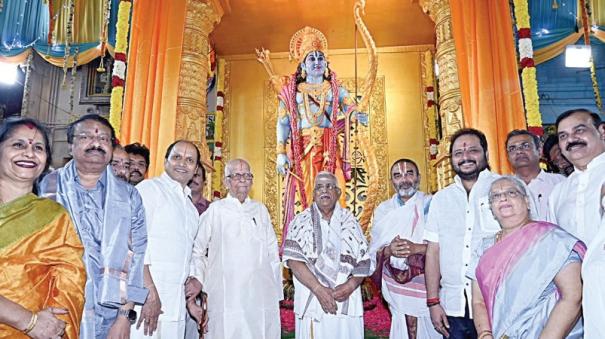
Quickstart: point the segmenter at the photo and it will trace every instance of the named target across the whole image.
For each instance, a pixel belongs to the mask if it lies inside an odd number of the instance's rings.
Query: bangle
[[[38,317],[37,313],[32,312],[32,316],[26,328],[22,331],[24,334],[28,334],[32,331],[35,326],[37,322]]]
[[[492,336],[492,331],[490,330],[484,330],[479,333],[478,339],[481,339],[487,336]]]
[[[285,143],[282,142],[278,142],[276,148],[276,154],[286,154],[286,147]]]
[[[434,298],[427,298],[427,307],[430,307],[435,306],[440,304],[440,298],[438,297]]]

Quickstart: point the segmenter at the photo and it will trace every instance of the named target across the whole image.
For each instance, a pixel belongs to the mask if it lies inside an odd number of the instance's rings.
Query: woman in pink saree
[[[472,293],[473,316],[479,339],[505,338],[581,338],[583,334],[581,315],[582,284],[580,276],[581,264],[585,250],[584,244],[558,226],[545,222],[531,220],[529,210],[529,198],[524,184],[515,177],[505,176],[495,181],[491,186],[489,196],[490,208],[503,229],[491,238],[485,238],[475,251],[474,263],[467,274],[473,280]]]

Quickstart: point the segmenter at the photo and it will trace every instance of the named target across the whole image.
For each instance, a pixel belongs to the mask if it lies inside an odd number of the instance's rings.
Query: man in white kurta
[[[212,203],[202,216],[200,230],[194,246],[193,263],[195,270],[195,282],[201,283],[202,290],[207,293],[208,325],[208,332],[205,337],[209,339],[279,339],[281,335],[279,301],[283,299],[282,277],[276,236],[266,207],[262,203],[252,200],[248,196],[253,177],[247,162],[242,159],[234,159],[227,164],[225,170],[225,184],[228,188],[228,197]]]
[[[554,187],[565,179],[563,175],[555,173],[548,173],[540,168],[540,158],[542,151],[542,147],[539,137],[526,130],[514,130],[508,133],[506,143],[506,148],[508,159],[516,177],[520,179],[525,183],[536,206],[538,214],[532,218],[543,221],[547,220],[548,214],[548,199]]]
[[[391,181],[396,192],[390,199],[381,203],[374,211],[371,234],[370,255],[372,263],[376,270],[373,276],[374,282],[380,279],[381,291],[390,308],[392,316],[390,335],[390,339],[427,338],[441,338],[440,334],[433,327],[426,301],[426,291],[424,275],[424,256],[426,252],[426,244],[422,243],[426,216],[431,200],[431,196],[418,191],[420,176],[416,163],[409,159],[399,159],[391,166]],[[422,267],[409,267],[418,263],[419,260]]]
[[[575,169],[573,173],[554,189],[549,199],[549,221],[555,223],[584,242],[587,246],[587,252],[582,266],[583,286],[583,311],[585,338],[605,338],[605,323],[603,317],[605,306],[605,248],[603,242],[603,221],[602,192],[605,185],[605,129],[598,115],[582,109],[578,109],[565,112],[558,117],[556,123],[560,149],[565,157],[573,164]]]
[[[335,176],[328,172],[320,172],[315,179],[314,194],[314,201],[311,206],[296,216],[290,224],[283,254],[283,261],[293,271],[295,291],[294,301],[295,323],[295,336],[299,339],[313,338],[317,339],[330,338],[355,339],[364,337],[363,320],[363,308],[361,292],[359,286],[365,277],[370,274],[370,262],[367,243],[360,226],[352,213],[336,204],[341,193]]]
[[[136,309],[141,316],[138,322],[136,330],[132,332],[131,338],[183,338],[186,324],[186,313],[184,287],[185,282],[190,273],[191,256],[193,245],[199,226],[199,215],[191,200],[191,194],[188,184],[196,170],[199,153],[195,145],[186,141],[180,141],[173,144],[168,148],[165,164],[165,172],[158,177],[142,181],[136,187],[142,198],[146,213],[148,233],[148,244],[145,260],[145,285],[151,292],[142,308]],[[160,304],[162,313],[158,312]]]

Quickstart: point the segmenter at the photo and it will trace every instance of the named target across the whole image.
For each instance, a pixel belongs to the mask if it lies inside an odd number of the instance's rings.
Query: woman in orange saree
[[[83,248],[67,213],[60,205],[48,199],[38,197],[32,193],[35,181],[50,164],[50,147],[47,135],[42,126],[33,119],[19,119],[5,122],[0,128],[0,338],[77,338],[84,300],[85,269],[82,260]]]

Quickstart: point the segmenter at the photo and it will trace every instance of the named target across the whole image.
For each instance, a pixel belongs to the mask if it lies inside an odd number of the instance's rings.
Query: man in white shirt
[[[542,151],[541,143],[539,137],[526,130],[514,130],[508,133],[505,145],[509,162],[516,176],[526,184],[533,199],[537,206],[538,214],[535,218],[542,221],[547,220],[548,212],[548,198],[554,187],[566,178],[562,175],[553,173],[548,173],[540,168],[540,155]]]
[[[497,232],[500,228],[489,208],[488,198],[489,186],[499,176],[490,172],[488,162],[488,147],[485,135],[476,129],[466,128],[458,131],[451,137],[450,152],[451,165],[456,175],[453,183],[435,194],[431,202],[424,234],[424,239],[428,241],[426,254],[425,273],[427,292],[427,304],[429,308],[432,322],[437,331],[451,338],[477,338],[470,308],[471,302],[471,282],[466,276],[474,248],[480,243],[481,239]]]
[[[191,200],[191,192],[187,184],[195,173],[199,157],[199,151],[195,145],[189,141],[179,140],[169,146],[165,156],[165,172],[158,177],[141,181],[136,187],[142,198],[145,209],[148,233],[148,245],[145,257],[145,267],[144,276],[145,286],[151,291],[140,312],[141,316],[137,324],[137,330],[132,333],[131,338],[183,338],[186,324],[186,313],[184,284],[190,273],[191,256],[193,245],[199,226],[199,215]]]
[[[208,327],[207,339],[279,339],[281,335],[279,301],[283,299],[282,277],[276,236],[266,206],[248,197],[253,179],[249,164],[244,159],[233,159],[226,164],[224,182],[228,189],[228,194],[226,198],[213,202],[202,215],[200,230],[194,246],[193,263],[196,276],[188,281],[187,293],[196,296],[202,288],[207,293]],[[191,297],[186,304],[199,323],[201,313]]]
[[[396,192],[391,199],[383,202],[374,210],[371,233],[370,255],[373,265],[376,269],[371,278],[381,286],[382,293],[390,308],[392,316],[390,339],[425,338],[441,338],[440,334],[436,332],[432,325],[428,308],[426,304],[426,291],[424,275],[424,258],[427,246],[423,241],[425,222],[431,200],[431,196],[417,190],[421,181],[417,165],[412,159],[399,159],[391,167],[391,182]]]
[[[364,337],[363,316],[363,305],[359,286],[365,277],[370,274],[371,262],[368,252],[368,246],[362,230],[354,215],[337,203],[341,192],[336,178],[333,173],[322,171],[316,176],[314,186],[313,204],[295,217],[290,224],[283,252],[283,261],[293,271],[295,291],[294,302],[295,322],[295,335],[297,339],[315,338],[320,339],[360,339]]]
[[[575,171],[564,181],[554,189],[549,199],[550,221],[560,226],[584,242],[587,246],[587,253],[584,259],[582,270],[584,287],[583,307],[585,338],[605,338],[605,324],[602,319],[605,312],[605,246],[598,240],[602,238],[603,228],[603,220],[602,193],[605,183],[605,128],[601,123],[600,116],[585,109],[576,109],[562,113],[556,120],[557,133],[559,138],[559,145],[563,155],[575,166]]]

